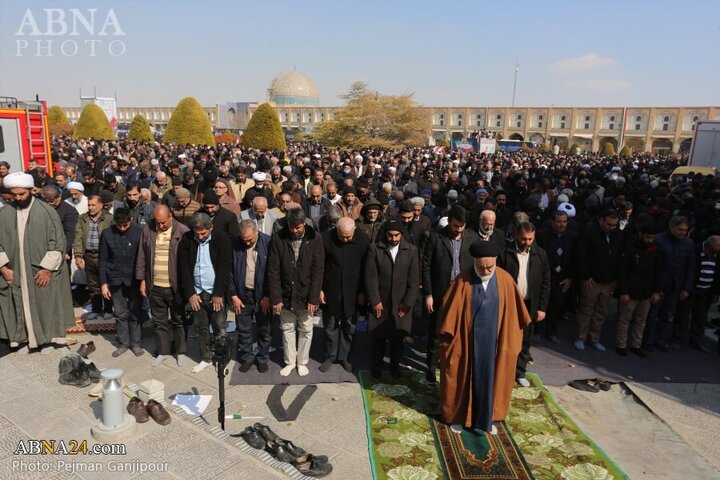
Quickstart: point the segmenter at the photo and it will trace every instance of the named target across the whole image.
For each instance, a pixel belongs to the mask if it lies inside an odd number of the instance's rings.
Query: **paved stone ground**
[[[99,472],[77,471],[73,474],[58,472],[56,461],[65,459],[43,457],[42,461],[51,463],[48,473],[21,472],[13,461],[37,462],[37,457],[20,457],[12,455],[21,439],[88,440],[89,446],[95,443],[89,431],[101,416],[101,403],[87,395],[91,387],[81,388],[59,384],[57,380],[57,364],[65,352],[59,350],[46,354],[11,354],[0,359],[2,378],[0,385],[0,479],[44,478],[111,479],[115,478],[164,479],[206,479],[243,478],[253,479],[306,478],[289,465],[274,461],[268,454],[252,449],[241,439],[224,435],[217,425],[217,374],[211,366],[199,374],[190,373],[195,361],[182,369],[169,359],[161,366],[152,368],[150,353],[137,358],[130,351],[118,358],[112,358],[114,334],[98,335],[74,335],[82,343],[93,340],[97,349],[89,358],[100,368],[122,368],[125,382],[133,385],[152,378],[163,382],[168,407],[175,393],[196,393],[214,396],[202,417],[192,417],[173,413],[172,424],[163,427],[152,421],[136,425],[136,435],[128,441],[126,457],[72,457],[75,462],[120,461],[167,462],[169,470],[163,474],[130,475],[122,473]],[[276,433],[313,453],[328,455],[335,469],[328,479],[372,478],[368,453],[364,410],[359,386],[355,384],[321,384],[302,410],[296,421],[279,423],[274,419],[265,403],[272,386],[226,386],[226,413],[267,417],[262,422],[270,426]],[[226,434],[236,434],[256,420],[227,420]],[[283,396],[283,404],[286,408],[303,386],[289,386]],[[189,356],[196,359],[196,348],[191,338]],[[148,339],[144,346],[148,352],[152,351],[153,341]],[[238,368],[233,360],[228,368]],[[76,350],[79,344],[70,348]]]

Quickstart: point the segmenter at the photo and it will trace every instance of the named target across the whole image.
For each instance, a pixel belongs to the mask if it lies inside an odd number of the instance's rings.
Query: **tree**
[[[243,146],[251,148],[267,150],[285,150],[287,147],[285,137],[276,111],[269,103],[262,103],[254,113],[248,124],[247,128],[242,137]]]
[[[128,135],[127,140],[139,142],[153,142],[154,138],[149,124],[145,118],[141,115],[135,115],[131,123]]]
[[[171,116],[164,134],[163,140],[168,143],[185,144],[205,145],[214,146],[215,142],[208,116],[205,110],[195,98],[187,97],[181,100],[177,105]]]
[[[602,153],[605,155],[612,156],[616,154],[615,147],[613,143],[609,141],[604,144]]]
[[[241,138],[229,131],[225,131],[219,135],[215,137],[216,144],[224,143],[231,144],[235,144]]]
[[[305,137],[303,133],[301,132],[296,132],[293,138],[294,143],[295,142],[301,142],[305,141]]]
[[[376,147],[381,148],[391,148],[422,145],[426,143],[425,133],[426,119],[411,95],[390,96],[371,92],[364,82],[354,82],[347,93],[339,97],[348,101],[346,106],[336,111],[333,119],[319,124],[311,139],[333,146],[344,146],[356,148]]]
[[[54,105],[48,111],[48,126],[63,125],[70,125],[70,122],[67,116],[60,106]]]
[[[620,156],[625,157],[627,157],[632,156],[633,152],[631,147],[627,145],[624,145],[620,151]]]
[[[75,127],[74,138],[81,139],[112,140],[116,139],[115,133],[110,125],[106,116],[102,109],[98,106],[94,104],[88,104],[83,109],[79,119]]]
[[[53,125],[49,126],[49,132],[51,136],[72,136],[74,132],[75,128],[72,124],[61,124],[59,125]]]

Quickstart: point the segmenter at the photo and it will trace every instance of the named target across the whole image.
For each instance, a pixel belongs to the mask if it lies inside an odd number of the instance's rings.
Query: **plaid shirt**
[[[98,221],[94,221],[91,217],[89,220],[89,225],[88,234],[87,238],[85,252],[95,252],[99,251],[100,238],[98,226],[99,218],[98,216]]]

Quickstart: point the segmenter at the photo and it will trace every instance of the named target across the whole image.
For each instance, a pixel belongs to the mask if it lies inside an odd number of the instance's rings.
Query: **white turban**
[[[3,184],[5,187],[10,189],[15,188],[23,188],[32,189],[34,186],[34,179],[32,175],[27,174],[23,172],[15,172],[11,173],[4,177]]]
[[[82,183],[72,181],[74,182],[69,182],[67,185],[67,189],[70,190],[77,190],[81,192],[84,192],[84,187]]]
[[[569,218],[573,218],[576,214],[576,212],[575,207],[571,204],[566,202],[562,202],[558,207],[558,210],[563,212],[566,213]]]
[[[253,180],[261,182],[266,180],[266,174],[263,172],[254,172],[252,176]]]
[[[355,156],[354,160],[357,161],[361,161],[361,162],[363,161],[363,157],[359,154]]]

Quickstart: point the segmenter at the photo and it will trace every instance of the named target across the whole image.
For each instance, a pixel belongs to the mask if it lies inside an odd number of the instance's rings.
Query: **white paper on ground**
[[[178,406],[184,410],[187,414],[197,416],[202,415],[202,414],[208,406],[212,398],[212,395],[200,395],[176,394],[172,403],[173,406]]]

